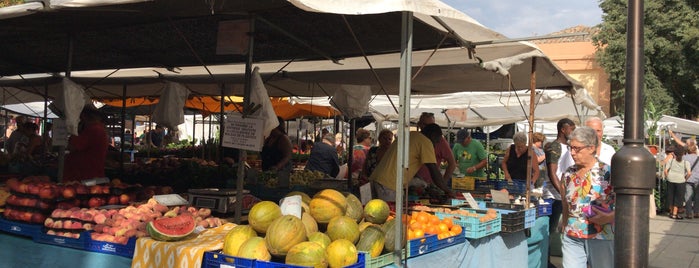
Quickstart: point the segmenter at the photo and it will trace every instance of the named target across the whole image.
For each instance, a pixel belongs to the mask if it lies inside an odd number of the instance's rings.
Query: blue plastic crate
[[[238,268],[307,268],[302,266],[290,265],[282,263],[270,262],[235,257],[221,253],[218,251],[208,251],[210,252],[205,252],[201,268],[215,268],[226,267],[222,265]],[[358,259],[357,263],[344,267],[347,268],[364,268],[365,266],[366,257],[364,253],[360,252],[358,255]]]
[[[509,193],[514,194],[522,194],[526,193],[526,183],[525,181],[517,180],[512,180],[512,184],[506,180],[498,180],[497,183],[496,190],[499,190],[506,189]]]
[[[552,203],[547,201],[548,202],[537,204],[537,208],[536,215],[538,217],[544,216],[548,216],[552,214]]]
[[[469,217],[463,215],[438,212],[434,213],[439,217],[440,220],[451,217],[453,219],[453,223],[461,226],[464,234],[464,238],[477,239],[501,232],[502,225],[501,220],[501,216],[498,212],[497,218],[483,222],[478,218],[486,214],[485,210],[462,209],[462,210],[466,210],[479,214],[479,217]]]
[[[0,231],[2,231],[13,234],[23,236],[34,238],[35,237],[42,233],[43,225],[39,224],[32,224],[12,221],[0,216]]]
[[[467,201],[463,199],[451,199],[451,205],[454,206],[458,206],[462,205],[467,204]],[[479,208],[482,209],[486,208],[485,205],[485,201],[477,199],[476,199]]]
[[[524,205],[510,204],[490,203],[486,203],[486,207],[495,209],[502,214],[502,232],[515,232],[520,230],[529,228],[533,227],[536,219],[536,208],[525,209]],[[521,225],[523,227],[518,227]]]
[[[113,243],[109,242],[94,240],[88,235],[86,247],[86,250],[93,252],[103,253],[108,254],[115,255],[132,258],[135,251],[136,237],[132,237],[128,240],[126,244]]]
[[[454,245],[460,244],[466,242],[466,237],[462,235],[458,235],[443,239],[438,239],[436,235],[427,235],[426,237],[413,239],[409,241],[407,246],[408,250],[408,258],[410,258],[422,255]]]
[[[489,193],[491,189],[492,190],[496,189],[497,187],[498,181],[494,180],[475,180],[475,191],[480,192],[484,192]]]
[[[79,238],[70,238],[62,236],[52,235],[47,234],[42,231],[41,233],[33,238],[34,242],[38,243],[54,245],[76,249],[85,250],[87,246],[87,241],[90,236],[90,232],[81,232]]]

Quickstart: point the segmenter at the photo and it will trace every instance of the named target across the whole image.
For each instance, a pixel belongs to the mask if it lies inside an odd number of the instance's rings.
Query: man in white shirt
[[[600,145],[597,150],[596,156],[598,160],[610,166],[611,166],[611,159],[615,153],[615,149],[610,145],[603,142],[603,121],[598,117],[591,117],[585,120],[585,125],[593,129],[597,134]]]

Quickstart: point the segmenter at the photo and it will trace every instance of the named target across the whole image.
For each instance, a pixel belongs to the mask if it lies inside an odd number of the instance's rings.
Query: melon
[[[308,235],[308,241],[310,242],[314,242],[319,244],[325,249],[332,241],[328,235],[324,233],[320,232],[315,232]]]
[[[249,224],[253,227],[255,231],[262,234],[266,233],[269,226],[272,222],[281,216],[281,210],[279,206],[275,203],[270,201],[264,201],[256,203],[249,212],[248,217]]]
[[[316,268],[324,268],[328,266],[327,258],[325,250],[326,249],[319,244],[314,242],[301,242],[290,249],[285,258],[285,263],[289,265],[308,266]]]
[[[253,259],[265,261],[271,261],[271,256],[266,246],[264,239],[260,237],[253,237],[244,242],[240,247],[237,256],[238,257],[249,259]]]
[[[347,204],[345,196],[338,191],[331,189],[325,189],[315,195],[309,205],[311,216],[319,223],[324,224],[329,222],[333,217],[345,215]]]
[[[365,205],[364,210],[364,217],[366,221],[377,224],[381,224],[385,223],[390,213],[390,209],[388,205],[384,200],[378,199],[372,199]]]
[[[362,222],[358,224],[360,233],[364,231],[367,227],[374,225],[373,223],[369,222]]]
[[[191,234],[192,234],[196,226],[195,221],[191,214],[186,213],[170,218],[162,218],[148,222],[146,229],[151,238],[161,241],[176,241],[184,239]]]
[[[285,256],[290,249],[296,244],[307,241],[305,227],[301,220],[295,216],[289,215],[285,215],[273,221],[270,225],[265,236],[265,242],[270,253],[275,256]]]
[[[358,224],[352,218],[345,216],[337,216],[331,220],[328,224],[326,233],[331,239],[333,241],[340,239],[344,239],[348,240],[353,243],[357,242],[360,234]]]
[[[256,231],[249,225],[237,225],[227,233],[224,239],[223,248],[223,253],[229,255],[234,256],[238,256],[238,251],[243,243],[249,239],[257,236]]]
[[[329,266],[332,268],[338,268],[343,267],[354,264],[358,261],[358,251],[353,243],[345,239],[339,239],[334,241],[326,248],[326,252],[328,260]]]
[[[359,240],[356,245],[358,251],[368,252],[371,257],[375,258],[379,256],[384,249],[385,237],[384,231],[379,227],[374,225],[366,228],[361,234]]]
[[[310,234],[318,231],[318,225],[314,218],[308,213],[304,212],[302,213],[302,217],[301,219],[304,225],[306,230],[306,234]]]
[[[395,224],[395,219],[391,219],[386,222],[386,223],[382,225],[381,229],[385,234],[385,242],[384,246],[385,252],[391,252],[395,250],[395,239],[396,235]],[[402,243],[401,248],[405,247],[406,239],[401,239]],[[403,234],[401,237],[405,238],[406,237],[405,232],[403,229]]]
[[[354,195],[350,193],[346,195],[347,205],[346,211],[345,215],[350,217],[356,220],[357,224],[358,223],[363,219],[363,206],[360,200]]]

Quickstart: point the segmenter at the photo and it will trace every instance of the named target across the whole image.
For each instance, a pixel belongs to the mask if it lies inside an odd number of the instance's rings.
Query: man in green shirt
[[[486,176],[484,168],[487,164],[487,154],[482,144],[478,141],[473,141],[470,133],[466,129],[462,129],[457,132],[457,138],[452,150],[454,154],[454,158],[456,159],[460,173],[470,177],[484,177]]]

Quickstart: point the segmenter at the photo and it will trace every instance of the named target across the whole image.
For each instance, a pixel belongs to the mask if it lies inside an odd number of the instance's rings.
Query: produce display
[[[275,202],[267,201],[255,204],[251,210],[248,219],[251,225],[239,225],[232,229],[225,237],[222,253],[231,256],[262,261],[284,262],[285,264],[318,267],[343,267],[354,264],[358,261],[360,251],[365,252],[370,256],[375,258],[384,253],[392,252],[395,247],[395,219],[391,216],[390,208],[387,203],[378,199],[372,200],[364,207],[353,194],[345,194],[332,189],[323,189],[311,198],[306,199],[301,195],[304,201],[301,220],[297,216],[277,214],[279,207]],[[253,239],[256,251],[254,256],[242,251],[242,245]],[[450,236],[459,234],[457,227],[442,233]],[[265,248],[260,244],[258,239],[264,239]],[[259,229],[266,224],[267,230]],[[264,248],[271,258],[264,252],[260,252]],[[408,214],[405,219],[411,219]]]

